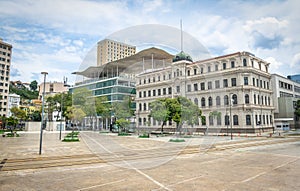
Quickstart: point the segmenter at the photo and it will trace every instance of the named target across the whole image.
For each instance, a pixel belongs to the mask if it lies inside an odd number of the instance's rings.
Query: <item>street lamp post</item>
[[[42,72],[40,73],[44,75],[43,93],[42,96],[42,111],[41,122],[40,137],[40,144],[39,151],[39,155],[41,155],[42,151],[42,137],[43,133],[44,119],[44,107],[45,91],[46,76],[48,73],[46,72]]]
[[[233,102],[232,97],[233,94],[231,92],[230,97],[230,121],[231,135],[231,140],[233,140],[232,127],[232,110],[231,112],[232,108],[232,100]]]
[[[61,95],[61,104],[60,105],[61,109],[60,107],[61,112],[60,125],[60,131],[59,136],[59,140],[61,140],[61,136],[62,126],[62,118],[63,120],[62,113],[63,115],[62,111],[63,112],[62,108],[63,110],[63,92]]]

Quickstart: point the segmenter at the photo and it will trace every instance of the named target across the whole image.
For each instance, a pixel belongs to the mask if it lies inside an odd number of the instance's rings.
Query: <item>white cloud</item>
[[[300,52],[296,54],[295,54],[293,58],[290,66],[292,67],[296,67],[295,66],[299,68],[300,66]]]

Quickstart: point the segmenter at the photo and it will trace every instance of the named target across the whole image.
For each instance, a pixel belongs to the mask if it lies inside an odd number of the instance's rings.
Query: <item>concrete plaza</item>
[[[69,143],[59,141],[57,133],[44,132],[42,156],[38,155],[39,145],[39,133],[25,133],[17,138],[0,137],[0,160],[2,161],[0,175],[0,190],[108,190],[246,190],[298,190],[300,186],[299,177],[300,179],[300,138],[281,138],[249,137],[245,138],[235,137],[232,141],[229,137],[201,136],[194,138],[187,138],[185,143],[175,143],[167,142],[171,137],[152,137],[148,139],[142,139],[135,136],[129,137],[121,137],[111,134],[102,134],[95,132],[80,132],[81,141]]]

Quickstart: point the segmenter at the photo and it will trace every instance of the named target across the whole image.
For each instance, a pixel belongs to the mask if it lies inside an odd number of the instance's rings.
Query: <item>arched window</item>
[[[188,76],[190,76],[190,70],[188,70],[187,73]]]
[[[247,61],[244,57],[243,62],[243,66],[247,66]]]
[[[139,103],[139,108],[140,112],[142,109],[142,105],[143,104]]]
[[[254,104],[256,104],[256,95],[255,93],[253,97],[254,99]]]
[[[144,103],[143,105],[144,107],[145,112],[147,110],[146,103]]]
[[[238,104],[237,97],[236,93],[235,95],[234,93],[232,96],[232,103],[235,104],[233,105]]]
[[[213,123],[213,116],[209,116],[209,125],[211,126],[215,125]]]
[[[224,98],[224,105],[229,105],[228,95],[225,95]]]
[[[260,98],[258,94],[257,96],[258,100],[258,104],[260,104]]]
[[[227,115],[225,115],[225,125],[230,125],[229,120],[229,116]]]
[[[206,103],[205,105],[205,98],[203,96],[201,99],[201,106],[204,107],[205,107]]]
[[[250,115],[246,115],[246,125],[251,125],[251,116]]]
[[[238,115],[233,115],[233,125],[239,125],[238,119]]]
[[[212,97],[209,97],[208,100],[210,108],[213,104],[213,102]]]
[[[218,115],[217,118],[217,125],[221,125],[221,115]]]
[[[220,96],[217,96],[216,99],[216,105],[219,106],[221,105]]]
[[[245,94],[245,104],[249,104],[249,95],[247,94]]]
[[[195,105],[199,106],[198,105],[198,99],[196,97],[194,100]]]

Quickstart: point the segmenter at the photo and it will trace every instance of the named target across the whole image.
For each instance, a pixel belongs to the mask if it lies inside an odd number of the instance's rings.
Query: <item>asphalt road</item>
[[[63,143],[58,140],[56,133],[45,133],[43,156],[38,156],[38,134],[25,134],[18,138],[0,138],[0,161],[7,159],[0,172],[0,190],[90,190],[209,190],[271,190],[299,190],[300,186],[300,141],[273,143],[284,140],[279,138],[261,139],[252,138],[242,139],[237,139],[233,142],[223,137],[198,137],[184,143],[169,143],[166,138],[141,139],[130,137],[120,137],[87,132],[81,134],[81,143]],[[224,145],[234,145],[221,150],[215,149]],[[248,147],[240,146],[251,143]]]

